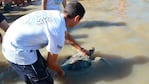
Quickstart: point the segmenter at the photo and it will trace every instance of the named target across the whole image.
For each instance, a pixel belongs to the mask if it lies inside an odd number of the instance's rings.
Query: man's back
[[[61,24],[63,23],[63,19],[58,11],[52,11],[50,14],[50,11],[44,11],[46,12],[40,11],[36,11],[38,12],[34,12],[30,14],[24,16],[20,18],[13,23],[11,25],[6,33],[4,40],[4,41],[6,40],[8,42],[13,41],[14,45],[15,45],[21,48],[25,48],[38,49],[42,47],[43,45],[47,45],[48,39],[47,35],[45,34],[51,33],[52,35],[53,31],[54,30],[59,31],[60,25],[63,27],[64,27],[64,23],[62,26]]]
[[[6,33],[5,34],[3,41],[2,47],[5,49],[8,48],[6,49],[14,50],[14,51],[19,53],[18,49],[25,50],[37,50],[43,47],[47,46],[47,51],[51,52],[56,53],[60,51],[59,47],[56,46],[62,46],[64,45],[65,31],[66,31],[64,18],[63,17],[59,11],[55,11],[41,10],[42,11],[37,11],[26,15],[18,19],[13,23],[11,25],[8,29]],[[9,59],[13,62],[14,61],[15,63],[15,60],[14,59],[13,61],[11,57],[7,58],[7,57],[5,58]],[[25,56],[21,57],[24,58]],[[19,54],[18,57],[20,57]],[[16,54],[15,56],[17,56]],[[14,58],[16,57],[12,57]]]

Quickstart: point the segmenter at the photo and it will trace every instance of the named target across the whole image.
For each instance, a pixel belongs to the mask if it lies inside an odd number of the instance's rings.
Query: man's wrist
[[[85,49],[81,47],[80,47],[76,50],[81,51]]]

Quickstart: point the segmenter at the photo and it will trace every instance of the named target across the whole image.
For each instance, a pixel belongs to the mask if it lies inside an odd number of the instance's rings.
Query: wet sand
[[[106,64],[105,62],[99,61],[95,62],[91,67],[83,71],[73,72],[66,72],[65,78],[59,80],[55,77],[55,84],[149,84],[148,76],[149,72],[149,35],[148,30],[149,32],[149,13],[148,15],[149,7],[149,0],[81,0],[80,2],[85,6],[86,10],[86,14],[79,25],[74,29],[70,30],[70,32],[77,41],[81,46],[87,49],[94,47],[96,50],[94,56],[97,57],[103,57],[110,65]],[[24,84],[12,70],[8,66],[6,61],[0,51],[0,53],[0,80],[0,84]],[[76,53],[77,51],[69,45],[65,45],[60,54],[59,58],[60,64],[63,59]],[[14,11],[10,14],[4,14],[9,17],[16,16],[14,17],[20,16],[28,12],[39,9],[39,5],[30,5],[32,6],[27,6],[23,8],[24,11],[18,12]],[[41,49],[42,54],[46,57],[46,53],[45,49]],[[10,24],[12,22],[10,19]]]

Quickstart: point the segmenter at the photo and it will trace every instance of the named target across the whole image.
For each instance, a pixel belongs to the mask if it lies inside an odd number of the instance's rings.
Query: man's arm
[[[62,0],[63,7],[65,8],[67,3],[66,0]]]
[[[0,28],[6,32],[6,30],[7,30],[9,26],[6,20],[4,19],[0,24]]]
[[[0,14],[0,28],[6,32],[6,30],[7,30],[9,26],[7,21],[6,20],[5,16],[1,13]]]
[[[65,33],[65,42],[71,45],[77,49],[79,51],[86,56],[87,54],[87,50],[86,50],[79,45],[72,37],[68,32],[67,30]]]
[[[42,0],[41,4],[41,8],[42,10],[46,10],[46,6],[47,0]]]
[[[48,52],[47,63],[48,68],[49,68],[57,72],[60,77],[63,77],[64,76],[64,72],[59,66],[57,63],[58,54],[55,54]]]
[[[0,15],[0,28],[4,31],[6,32],[9,26],[8,22],[7,22],[5,17],[1,12]],[[2,43],[2,35],[0,33],[0,43]]]

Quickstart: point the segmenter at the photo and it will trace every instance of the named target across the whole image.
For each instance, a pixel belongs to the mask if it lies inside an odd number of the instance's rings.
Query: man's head
[[[70,1],[66,6],[64,10],[64,14],[67,16],[65,16],[66,24],[67,27],[72,27],[78,24],[79,22],[83,17],[85,13],[85,10],[81,3],[80,3],[76,1]]]

